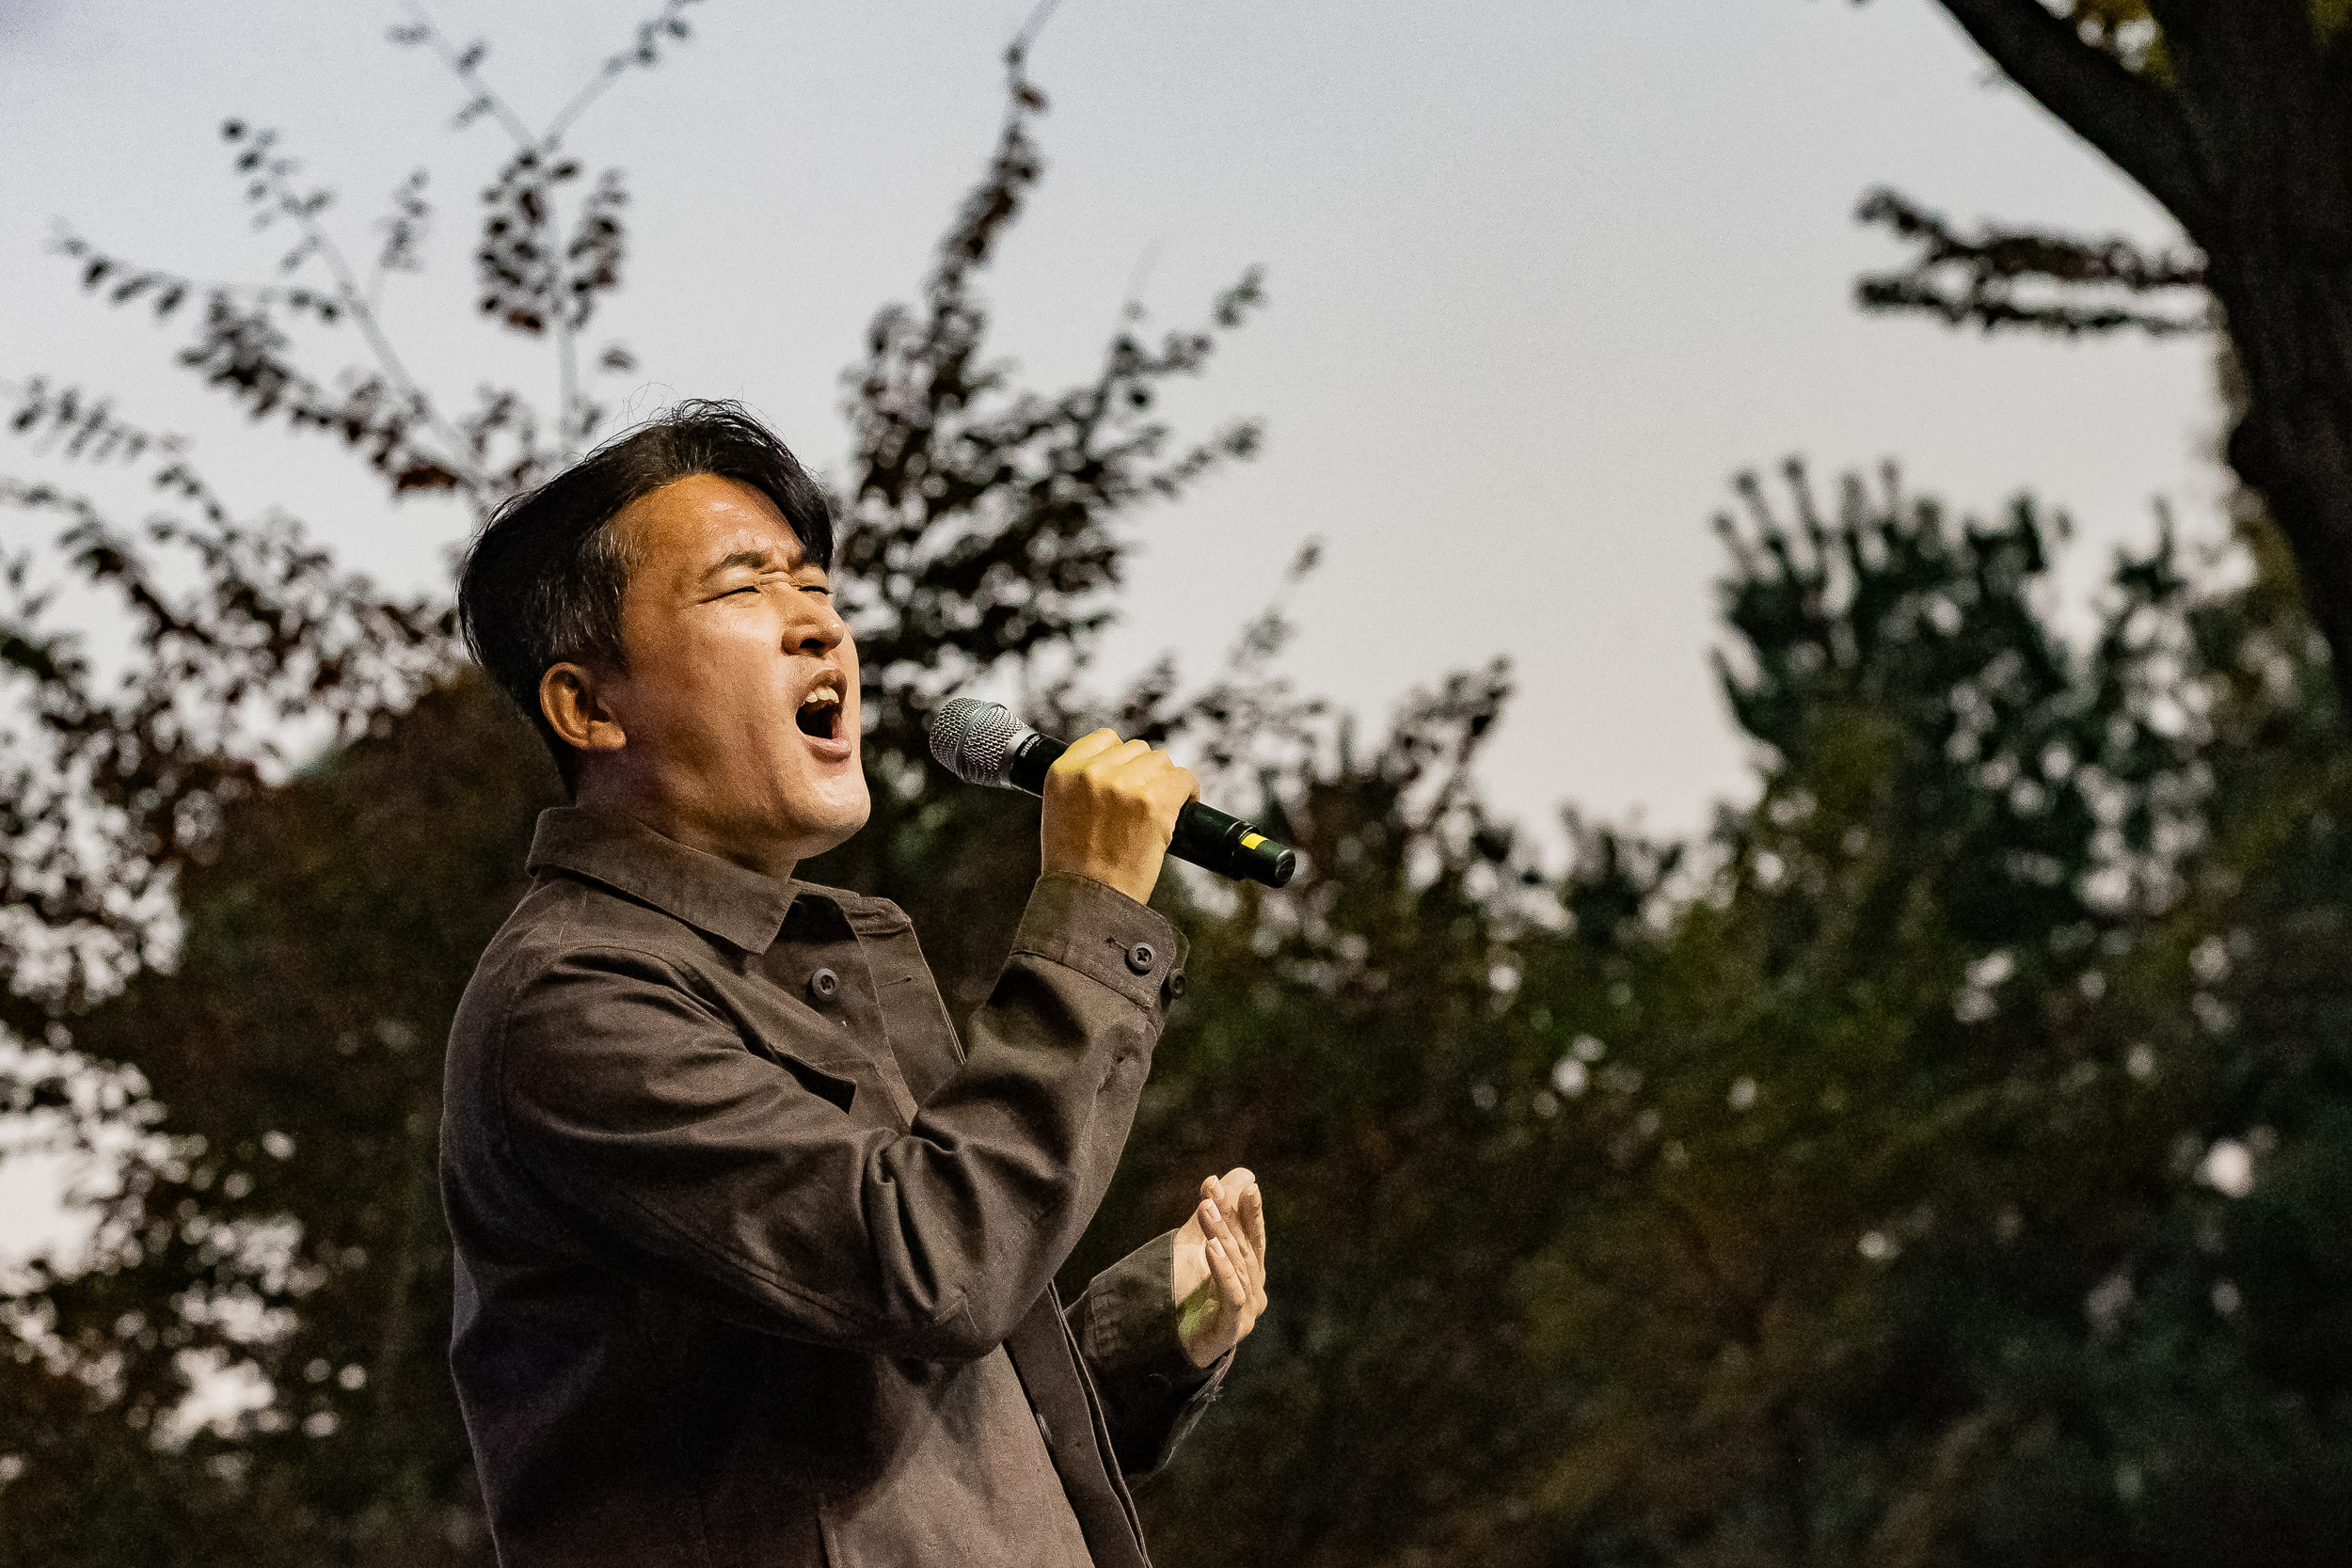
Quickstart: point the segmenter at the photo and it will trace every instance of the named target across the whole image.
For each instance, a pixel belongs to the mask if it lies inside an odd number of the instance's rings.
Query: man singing
[[[1071,745],[1043,792],[1041,875],[996,986],[958,1039],[906,917],[891,903],[794,880],[798,863],[843,842],[866,821],[856,646],[827,594],[833,531],[823,497],[781,442],[733,406],[690,403],[501,509],[465,562],[459,607],[470,647],[548,741],[574,803],[543,814],[528,861],[535,881],[484,956],[457,1015],[448,1060],[441,1180],[457,1259],[453,1368],[502,1563],[1143,1567],[1148,1561],[1125,1481],[1157,1467],[1209,1398],[1265,1303],[1263,1204],[1248,1170],[1206,1180],[1191,1217],[1097,1277],[1066,1309],[1051,1285],[1111,1180],[1183,962],[1183,941],[1146,903],[1193,778],[1161,752],[1102,730]]]

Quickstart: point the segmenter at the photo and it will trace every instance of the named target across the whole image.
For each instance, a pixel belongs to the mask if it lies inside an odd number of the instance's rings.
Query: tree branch
[[[378,321],[356,273],[317,215],[318,206],[296,192],[280,167],[269,166],[266,175],[279,211],[298,226],[311,251],[325,262],[334,279],[345,313],[359,331],[380,371],[444,446],[452,464],[463,464],[466,449],[461,435],[443,419],[420,381],[410,372]],[[466,475],[475,488],[481,485],[481,474],[476,468]]]
[[[1974,237],[1960,235],[1941,217],[1889,188],[1869,193],[1856,214],[1861,222],[1886,228],[1916,251],[1901,271],[1864,277],[1857,289],[1864,309],[1927,311],[1954,325],[1972,324],[1986,329],[2028,327],[2072,335],[2134,328],[2160,336],[2210,329],[2215,324],[2212,307],[2169,312],[2142,308],[2135,301],[2151,294],[2204,293],[2206,279],[2202,258],[2168,251],[2151,253],[2120,237],[2092,241],[2060,234],[1984,227]]]
[[[498,121],[519,149],[536,147],[540,139],[478,71],[484,45],[459,47],[415,0],[405,6],[412,19],[412,29],[395,35],[395,42],[427,41],[448,69],[475,95],[461,115],[461,121],[486,114]]]
[[[2210,240],[2215,199],[2184,116],[2162,88],[2079,39],[2069,22],[2051,14],[2039,0],[1936,0],[2005,74],[2164,205],[2201,244]]]
[[[570,177],[578,166],[556,155],[569,128],[627,71],[657,65],[665,47],[674,47],[692,36],[686,10],[699,0],[663,0],[655,13],[638,24],[631,43],[607,58],[597,72],[555,113],[543,131],[535,132],[490,84],[481,69],[488,46],[479,41],[460,48],[416,0],[406,0],[411,22],[391,34],[396,43],[427,43],[473,96],[458,117],[461,125],[486,115],[504,128],[517,149],[492,194],[495,201],[521,195],[525,230],[552,230],[556,214],[555,184]],[[612,214],[620,201],[612,173],[588,202],[582,232],[601,227],[605,240],[577,238],[568,248],[548,252],[543,264],[516,268],[510,280],[522,290],[523,309],[506,311],[508,324],[532,335],[548,330],[556,341],[558,367],[557,445],[564,461],[575,459],[599,416],[579,389],[578,343],[595,291],[617,284],[618,241]],[[570,264],[585,261],[585,277]]]

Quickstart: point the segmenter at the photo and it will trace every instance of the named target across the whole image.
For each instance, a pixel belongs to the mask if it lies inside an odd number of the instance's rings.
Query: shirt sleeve
[[[1041,1294],[1097,1208],[1123,1146],[1164,1016],[1165,976],[1182,962],[1180,941],[1163,917],[1101,883],[1057,875],[1041,879],[990,1000],[969,1021],[966,1062],[903,1132],[843,1115],[840,1083],[808,1063],[771,1060],[749,1048],[732,1019],[675,958],[618,945],[570,947],[541,961],[513,989],[499,1032],[494,1071],[503,1141],[511,1157],[596,1259],[687,1293],[722,1317],[789,1338],[885,1354],[962,1360],[993,1350]]]
[[[1234,1354],[1230,1350],[1207,1369],[1196,1368],[1183,1350],[1171,1284],[1175,1233],[1171,1230],[1099,1274],[1067,1310],[1066,1316],[1101,1399],[1121,1470],[1133,1481],[1162,1468],[1218,1393]]]

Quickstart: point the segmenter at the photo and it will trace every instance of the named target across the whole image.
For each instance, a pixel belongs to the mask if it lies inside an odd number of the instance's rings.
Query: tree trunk
[[[2179,115],[2186,126],[2207,195],[2191,231],[2208,253],[2208,278],[2246,379],[2249,404],[2228,445],[2230,466],[2264,499],[2295,554],[2307,602],[2329,647],[2340,704],[2352,716],[2352,137],[2347,137],[2347,57],[2340,38],[2319,30],[2306,0],[2153,0],[2172,59]]]
[[[2163,69],[2131,70],[2037,0],[1939,0],[2003,71],[2163,203],[2207,255],[2207,278],[2246,377],[2249,408],[2229,440],[2229,464],[2265,502],[2294,553],[2307,602],[2329,647],[2340,705],[2352,719],[2352,27],[2316,21],[2309,0],[2145,0],[2163,35]]]
[[[2230,467],[2263,499],[2296,557],[2306,600],[2329,648],[2340,703],[2352,717],[2352,274],[2343,265],[2271,254],[2214,264],[2214,290],[2227,315],[2229,335],[2246,379],[2249,406],[2228,441]]]

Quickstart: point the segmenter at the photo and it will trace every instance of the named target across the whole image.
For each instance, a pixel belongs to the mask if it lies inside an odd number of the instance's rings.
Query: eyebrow
[[[733,567],[742,566],[759,570],[788,570],[795,569],[783,563],[775,551],[765,548],[734,551],[720,560],[702,574],[702,580],[706,582]]]

